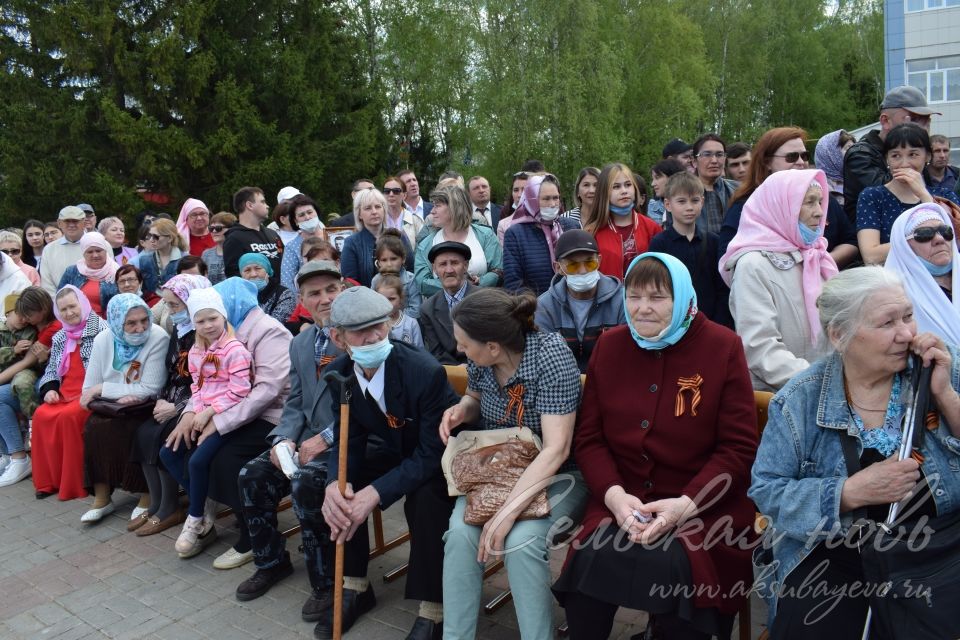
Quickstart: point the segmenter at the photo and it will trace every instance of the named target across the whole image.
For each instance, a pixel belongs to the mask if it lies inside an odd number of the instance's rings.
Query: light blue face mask
[[[612,204],[608,206],[610,210],[614,215],[621,216],[625,216],[630,215],[633,211],[633,204],[623,207],[614,206]]]
[[[187,310],[182,311],[170,314],[171,321],[178,325],[182,326],[188,324],[190,320],[189,314]]]
[[[256,279],[250,280],[256,287],[258,292],[264,290],[268,284],[268,280]]]
[[[812,244],[821,237],[822,233],[820,228],[812,229],[806,225],[798,222],[798,227],[801,238],[804,244],[808,246]]]
[[[350,356],[357,365],[364,369],[377,369],[387,358],[394,347],[387,336],[381,341],[375,344],[360,346],[350,346]]]
[[[150,332],[146,331],[139,333],[131,333],[124,331],[124,341],[131,346],[141,346],[146,343],[149,338]]]
[[[933,277],[948,275],[952,270],[952,260],[941,266],[940,265],[936,265],[929,261],[918,256],[917,256],[920,261],[926,268]]]

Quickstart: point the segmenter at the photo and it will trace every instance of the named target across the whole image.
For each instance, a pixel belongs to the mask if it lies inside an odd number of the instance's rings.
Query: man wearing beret
[[[457,342],[453,334],[452,309],[476,287],[468,281],[468,267],[472,251],[467,245],[459,242],[445,241],[432,246],[428,254],[434,274],[440,281],[442,289],[421,304],[419,321],[425,349],[431,353],[441,364],[450,365],[466,364],[466,355],[457,350]]]
[[[336,263],[318,260],[304,263],[296,277],[301,302],[316,323],[295,337],[290,346],[290,394],[285,402],[280,422],[266,437],[271,448],[245,465],[238,478],[244,516],[249,529],[256,572],[237,587],[236,596],[239,601],[249,601],[264,595],[272,586],[294,571],[277,522],[277,506],[285,495],[291,495],[295,512],[301,523],[302,544],[308,576],[313,593],[303,606],[302,617],[306,622],[315,622],[332,607],[333,557],[334,547],[320,511],[327,475],[327,452],[333,441],[333,415],[330,390],[322,376],[323,369],[343,352],[330,340],[328,328],[331,304],[343,289],[342,277]],[[284,456],[295,465],[284,470],[281,460]]]
[[[343,617],[343,631],[347,631],[359,616],[375,607],[375,596],[367,578],[369,546],[366,521],[375,507],[385,509],[405,496],[404,510],[411,537],[405,597],[421,601],[419,613],[407,640],[438,640],[442,634],[442,593],[443,537],[454,505],[448,494],[440,463],[444,448],[439,437],[439,425],[443,412],[459,400],[448,383],[443,367],[424,351],[389,339],[391,303],[383,296],[361,285],[342,292],[333,303],[331,313],[331,339],[346,353],[329,365],[328,369],[357,379],[350,383],[347,489],[343,497],[338,488],[338,439],[330,450],[326,491],[322,512],[334,540],[345,543]],[[315,638],[332,637],[332,607],[315,629]],[[330,383],[335,396],[340,397],[339,383]],[[333,429],[339,439],[339,414]]]

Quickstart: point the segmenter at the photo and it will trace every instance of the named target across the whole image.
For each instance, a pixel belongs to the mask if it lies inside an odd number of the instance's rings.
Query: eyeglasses
[[[208,227],[210,232],[214,233],[218,233],[223,231],[225,227],[223,226],[225,225],[211,225]]]
[[[198,219],[206,217],[209,215],[207,211],[200,211],[202,212],[190,213],[188,216],[189,218],[194,219]]]
[[[140,281],[135,276],[128,278],[124,278],[117,280],[116,284],[119,286],[126,286],[139,285]]]
[[[389,194],[398,195],[402,193],[402,189],[400,188],[384,188],[383,191],[384,194]]]
[[[947,242],[954,240],[954,229],[949,225],[941,225],[936,227],[921,227],[916,229],[912,234],[907,236],[908,240],[912,239],[919,243],[927,243],[932,241],[937,233]]]
[[[726,152],[711,152],[702,152],[697,154],[696,157],[706,159],[708,160],[713,159],[722,159],[726,157]]]
[[[809,161],[810,155],[808,151],[803,151],[801,152],[791,152],[784,154],[773,154],[772,158],[773,157],[784,158],[785,161],[790,164],[795,163],[800,159],[801,159],[805,162]]]
[[[580,273],[580,268],[581,266],[585,267],[587,273],[594,271],[598,268],[598,260],[596,256],[583,260],[576,261],[568,260],[561,260],[559,263],[563,271],[568,275],[576,275]]]
[[[17,248],[10,249],[0,249],[0,252],[12,256],[17,256],[21,255],[21,249]]]

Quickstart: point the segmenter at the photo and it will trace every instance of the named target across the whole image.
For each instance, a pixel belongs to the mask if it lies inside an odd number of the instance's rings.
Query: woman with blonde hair
[[[181,234],[172,220],[161,218],[157,218],[151,224],[148,238],[156,243],[154,250],[142,253],[138,259],[138,265],[143,276],[143,294],[145,298],[155,293],[158,288],[175,275],[180,258],[187,252],[188,247],[186,241]]]

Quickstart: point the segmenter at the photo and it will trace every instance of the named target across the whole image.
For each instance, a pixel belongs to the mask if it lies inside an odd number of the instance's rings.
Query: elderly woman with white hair
[[[900,214],[891,227],[890,248],[885,268],[900,275],[910,298],[915,306],[914,313],[919,330],[932,332],[953,344],[960,344],[960,296],[953,295],[960,285],[960,257],[955,240],[955,232],[949,215],[938,203],[923,203]]]
[[[370,288],[373,276],[377,273],[374,256],[376,242],[386,225],[385,220],[388,204],[384,195],[378,190],[372,188],[359,191],[354,198],[355,233],[346,239],[343,245],[341,256],[341,272],[345,278],[350,278]],[[405,238],[403,242],[407,245],[408,255],[413,252]]]
[[[818,303],[820,327],[831,352],[789,382],[770,402],[767,423],[754,465],[749,496],[768,519],[772,558],[765,582],[774,581],[777,588],[770,590],[771,639],[861,637],[870,600],[869,593],[879,585],[866,581],[859,542],[852,524],[863,516],[873,522],[885,521],[890,504],[900,502],[908,530],[916,518],[948,515],[960,509],[960,386],[960,358],[957,349],[931,333],[918,333],[914,307],[900,278],[890,270],[875,266],[847,270],[824,284]],[[932,403],[916,458],[896,459],[903,433],[901,426],[909,399],[908,365],[913,353],[933,368],[930,387]],[[951,597],[935,589],[928,597],[946,606]],[[940,637],[958,637],[945,631]],[[909,637],[927,637],[918,632]]]

